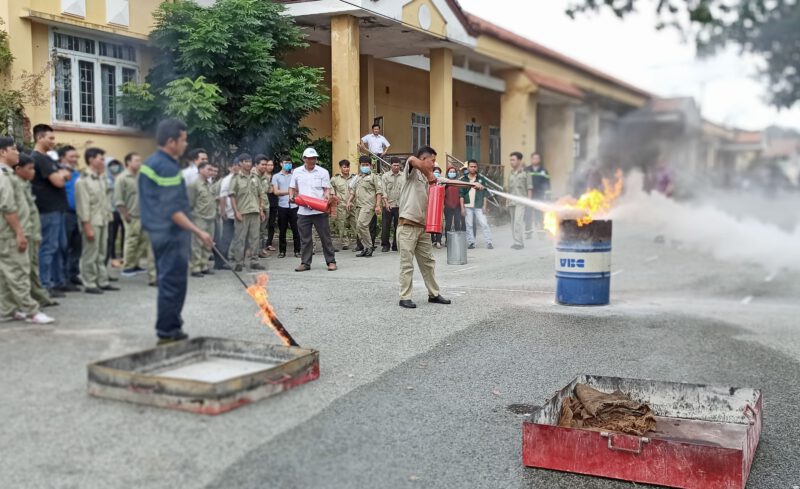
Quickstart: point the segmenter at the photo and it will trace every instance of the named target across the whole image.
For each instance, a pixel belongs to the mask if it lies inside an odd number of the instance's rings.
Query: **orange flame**
[[[608,213],[616,199],[621,195],[623,188],[623,172],[618,168],[615,173],[615,180],[612,185],[610,179],[602,178],[602,191],[595,188],[589,189],[577,199],[571,198],[563,199],[557,203],[568,210],[579,211],[576,219],[578,226],[589,224],[597,217],[601,217]],[[559,216],[557,211],[545,212],[543,225],[545,229],[553,235],[558,234]]]
[[[297,344],[276,316],[273,306],[268,301],[269,296],[266,287],[269,279],[267,273],[260,273],[255,278],[255,283],[247,288],[247,292],[259,307],[259,311],[256,315],[261,319],[262,323],[266,325],[274,331],[284,344],[288,346],[296,346]]]

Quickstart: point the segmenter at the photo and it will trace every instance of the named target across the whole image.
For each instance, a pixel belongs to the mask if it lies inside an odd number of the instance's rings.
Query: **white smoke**
[[[800,271],[800,224],[796,223],[793,231],[787,231],[769,222],[748,217],[739,218],[732,213],[709,203],[697,204],[689,202],[679,202],[655,192],[648,194],[642,190],[642,173],[634,172],[627,178],[625,195],[621,197],[609,217],[635,225],[640,229],[664,236],[669,241],[678,241],[685,247],[711,255],[718,260],[739,263],[754,263],[762,266],[771,273],[784,269]]]

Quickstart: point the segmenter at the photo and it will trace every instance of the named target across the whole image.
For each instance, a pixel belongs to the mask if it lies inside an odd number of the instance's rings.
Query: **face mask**
[[[466,167],[463,171],[464,176],[465,175],[468,175],[469,171]]]
[[[282,165],[284,166],[283,167],[284,171],[290,172],[292,170],[293,166],[291,163],[286,163]]]
[[[434,176],[439,177],[440,177],[440,172],[438,171],[434,171]]]
[[[371,170],[370,167],[363,166],[359,168],[362,174],[369,174]]]
[[[449,171],[447,175],[448,175],[448,178],[455,178],[457,176],[457,172],[453,171]]]

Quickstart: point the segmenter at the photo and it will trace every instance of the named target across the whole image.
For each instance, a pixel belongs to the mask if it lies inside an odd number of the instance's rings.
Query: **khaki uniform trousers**
[[[30,266],[30,294],[33,299],[42,306],[55,302],[50,297],[48,292],[42,285],[39,274],[39,258],[40,242],[35,241],[29,237],[28,240],[28,251]]]
[[[234,230],[234,241],[232,247],[232,255],[237,264],[244,265],[246,249],[250,251],[250,258],[251,262],[258,262],[260,231],[260,213],[254,213],[242,214],[242,222],[235,221]]]
[[[525,209],[521,206],[509,206],[511,224],[512,236],[515,245],[519,245],[524,246],[523,235],[525,223],[524,224]]]
[[[345,205],[339,205],[337,208],[337,215],[334,221],[334,233],[338,236],[341,246],[350,245],[353,237],[355,236],[357,228],[357,223],[355,210],[351,207],[350,211],[347,210]]]
[[[439,296],[440,290],[435,278],[435,261],[432,250],[432,243],[428,234],[423,227],[406,224],[400,224],[397,229],[397,240],[400,259],[400,274],[399,279],[401,300],[408,300],[412,298],[413,278],[414,267],[413,262],[415,257],[430,298]]]
[[[132,217],[130,224],[123,219],[123,224],[125,232],[125,238],[123,250],[124,260],[123,270],[138,267],[140,259],[148,255],[149,245],[146,234],[142,229],[140,217]]]
[[[82,247],[80,261],[80,271],[82,281],[85,287],[94,288],[109,286],[109,280],[108,271],[105,263],[107,254],[108,226],[101,226],[91,225],[94,232],[94,240],[90,242],[82,232]]]
[[[260,239],[258,251],[261,251],[261,248],[267,243],[269,235],[269,207],[264,210],[265,217],[264,221],[260,223]]]
[[[191,273],[196,273],[203,272],[209,269],[209,250],[205,247],[200,239],[195,235],[193,235],[192,242],[192,254],[190,270]],[[196,217],[192,220],[198,228],[214,237],[215,219],[205,219]]]
[[[375,215],[374,208],[372,207],[362,207],[357,210],[357,238],[366,248],[372,242],[372,238],[370,234],[369,226],[371,221]]]
[[[30,270],[31,265],[28,251],[20,253],[17,248],[16,238],[10,239],[0,239],[0,317],[7,317],[17,310],[28,315],[33,315],[39,312],[40,304],[31,297]]]

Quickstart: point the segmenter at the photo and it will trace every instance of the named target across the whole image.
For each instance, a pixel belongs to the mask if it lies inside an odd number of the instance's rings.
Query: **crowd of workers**
[[[357,257],[370,258],[377,248],[378,215],[381,223],[380,252],[400,251],[400,306],[414,308],[411,296],[414,258],[419,266],[432,302],[450,303],[441,297],[434,277],[432,248],[442,248],[442,235],[424,232],[429,184],[460,181],[445,186],[444,231],[466,231],[468,248],[476,248],[478,229],[487,248],[493,249],[492,234],[486,215],[490,199],[487,180],[479,171],[478,161],[470,160],[461,171],[449,164],[443,175],[433,148],[425,147],[404,161],[395,156],[388,158],[389,170],[380,174],[375,165],[385,161],[389,144],[377,125],[362,139],[356,174],[351,173],[351,161],[341,160],[334,178],[319,163],[315,148],[305,149],[300,166],[287,157],[275,159],[267,155],[242,153],[227,164],[226,173],[209,159],[209,152],[199,147],[186,153],[186,126],[172,119],[161,123],[156,136],[159,150],[147,159],[132,151],[120,161],[106,158],[105,150],[93,147],[83,150],[84,169],[79,170],[79,152],[70,145],[57,146],[54,128],[43,124],[33,127],[34,149],[30,154],[22,153],[13,138],[0,138],[0,304],[1,317],[44,325],[55,320],[39,309],[54,306],[68,293],[81,291],[97,295],[120,290],[108,268],[119,267],[122,278],[146,273],[149,285],[159,287],[157,331],[160,340],[172,341],[184,338],[180,313],[185,296],[187,275],[197,279],[231,267],[236,271],[265,269],[260,260],[275,255],[280,259],[291,253],[300,260],[296,272],[310,270],[315,251],[321,249],[328,271],[337,271],[336,252],[352,249]],[[550,179],[537,154],[533,154],[530,167],[522,168],[523,154],[511,153],[507,191],[517,196],[546,198]],[[542,220],[529,210],[509,201],[515,250],[524,247],[523,232],[529,235]],[[299,195],[329,202],[328,210],[317,209],[295,202]],[[116,260],[118,234],[122,243],[121,260]]]

